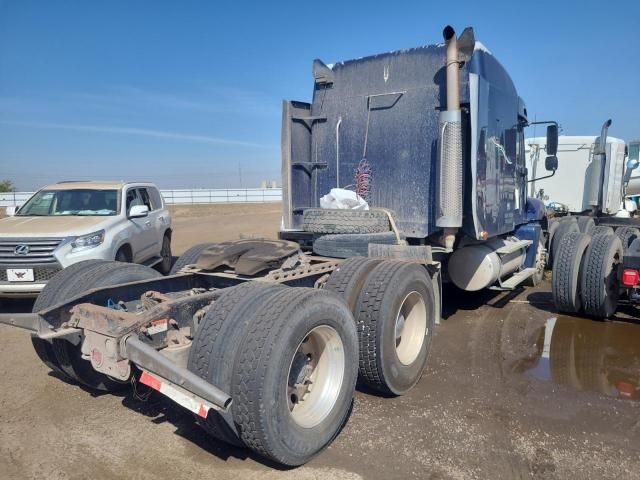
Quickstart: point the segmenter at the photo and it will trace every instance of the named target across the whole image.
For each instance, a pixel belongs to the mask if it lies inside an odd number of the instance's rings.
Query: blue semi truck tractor
[[[504,67],[476,40],[470,27],[458,37],[451,27],[444,28],[444,43],[331,64],[313,62],[313,102],[284,102],[282,138],[284,198],[283,221],[279,240],[251,239],[197,245],[181,255],[166,278],[146,266],[90,260],[64,269],[48,283],[29,314],[0,314],[0,322],[29,330],[37,356],[58,374],[91,390],[108,391],[135,388],[141,398],[144,390],[154,390],[192,411],[198,422],[215,440],[249,448],[267,459],[288,466],[302,465],[332,442],[349,416],[357,381],[386,395],[403,395],[418,382],[427,363],[434,327],[439,320],[441,283],[448,281],[467,291],[489,288],[508,290],[526,281],[539,282],[544,268],[545,211],[541,202],[527,198],[523,129],[529,124],[526,109]],[[357,205],[370,209],[318,209],[333,189],[337,197],[351,189]],[[556,169],[557,124],[549,122],[547,169]]]

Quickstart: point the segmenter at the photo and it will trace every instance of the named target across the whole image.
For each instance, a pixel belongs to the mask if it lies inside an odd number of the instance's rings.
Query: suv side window
[[[163,207],[163,203],[161,195],[157,188],[152,187],[148,187],[147,190],[150,196],[152,205],[154,210],[160,209]]]
[[[132,206],[138,205],[142,205],[143,203],[138,194],[138,189],[132,188],[126,191],[126,213],[128,214]]]
[[[146,188],[138,188],[138,193],[141,199],[143,205],[146,205],[150,211],[154,210],[154,208],[152,208],[152,205],[149,194]]]

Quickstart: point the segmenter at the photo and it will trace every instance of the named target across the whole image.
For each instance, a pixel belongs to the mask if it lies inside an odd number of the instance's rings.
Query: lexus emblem
[[[17,255],[24,256],[29,254],[30,253],[30,249],[29,245],[21,244],[16,246],[14,250],[14,254]]]

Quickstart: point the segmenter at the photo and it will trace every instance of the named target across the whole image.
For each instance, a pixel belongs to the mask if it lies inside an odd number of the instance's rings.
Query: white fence
[[[224,203],[247,203],[278,202],[282,201],[282,188],[271,188],[267,189],[182,189],[160,190],[167,204],[201,204]],[[12,192],[8,193],[0,193],[0,207],[20,205],[27,201],[34,192]]]

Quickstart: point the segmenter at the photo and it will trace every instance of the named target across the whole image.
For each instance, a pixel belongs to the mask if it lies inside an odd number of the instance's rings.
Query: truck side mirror
[[[546,157],[545,162],[545,170],[554,172],[557,170],[558,166],[558,161],[557,156],[553,155],[550,155]]]
[[[633,170],[637,168],[640,164],[640,162],[639,160],[634,158],[630,158],[627,162],[627,170]]]
[[[558,126],[554,124],[547,126],[546,151],[548,155],[553,156],[557,155],[558,141]]]

